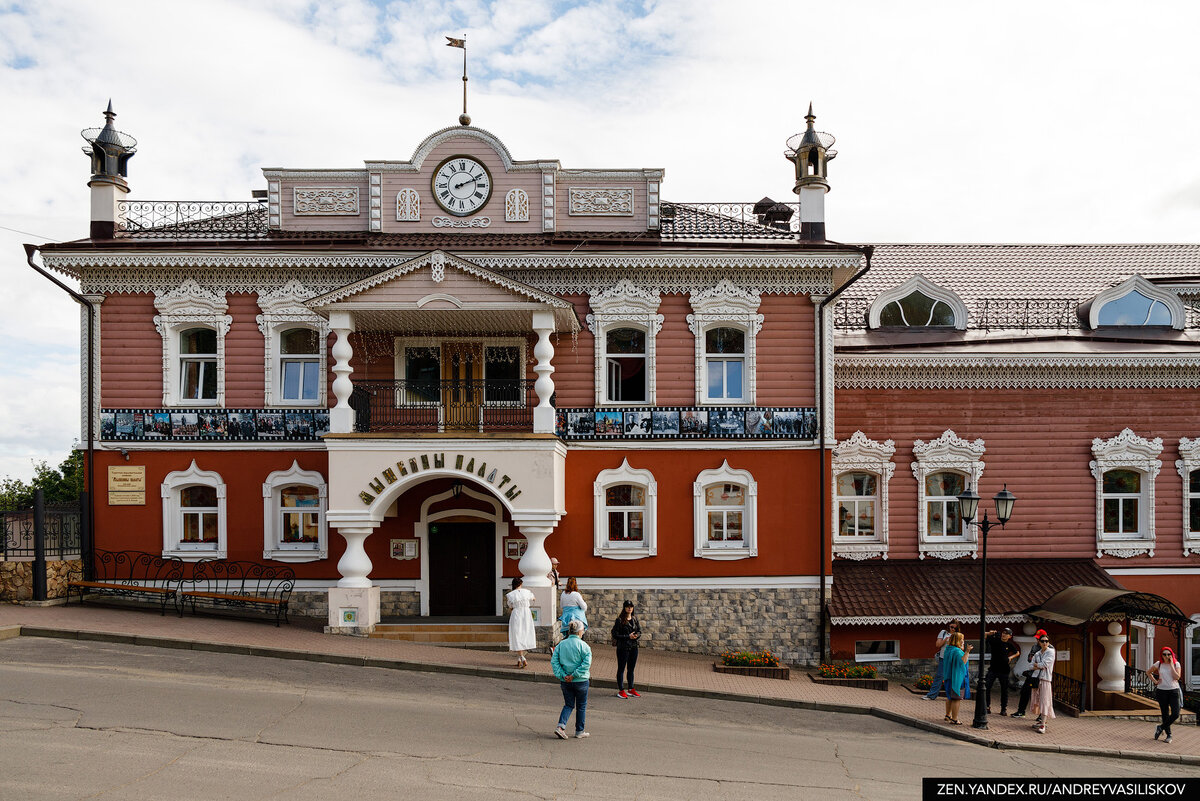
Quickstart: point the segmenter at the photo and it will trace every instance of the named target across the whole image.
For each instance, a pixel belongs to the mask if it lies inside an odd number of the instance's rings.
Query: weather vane
[[[466,126],[470,125],[471,119],[467,112],[467,80],[466,37],[464,34],[462,38],[445,37],[447,40],[447,46],[463,49],[463,112],[459,118],[460,125]]]

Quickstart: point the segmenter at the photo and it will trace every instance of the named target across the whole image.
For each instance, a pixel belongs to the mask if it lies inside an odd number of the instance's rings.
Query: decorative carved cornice
[[[223,295],[202,288],[193,279],[186,279],[172,291],[156,293],[154,304],[161,315],[184,316],[205,316],[222,315],[227,311],[228,305]]]
[[[1131,467],[1154,477],[1158,475],[1162,462],[1157,458],[1163,449],[1162,438],[1148,440],[1136,434],[1129,428],[1125,428],[1117,435],[1107,440],[1094,438],[1092,444],[1092,452],[1096,459],[1090,462],[1090,467],[1095,478],[1100,481],[1104,472],[1119,467]]]
[[[837,389],[872,388],[936,389],[1114,388],[1135,387],[1200,388],[1200,355],[1125,355],[1121,356],[1071,355],[1021,356],[987,355],[961,356],[896,354],[880,355],[839,354],[835,358],[835,385]]]
[[[297,216],[355,216],[359,214],[359,187],[295,187],[293,214]]]

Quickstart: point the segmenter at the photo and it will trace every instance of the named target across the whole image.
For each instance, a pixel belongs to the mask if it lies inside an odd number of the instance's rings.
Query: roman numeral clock
[[[481,209],[490,199],[492,188],[491,175],[482,163],[470,157],[460,155],[448,158],[439,165],[432,179],[432,189],[435,200],[440,207],[448,213],[460,217],[471,215]]]

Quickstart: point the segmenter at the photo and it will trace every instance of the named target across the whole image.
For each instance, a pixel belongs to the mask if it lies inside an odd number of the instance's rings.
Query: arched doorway
[[[490,616],[501,614],[499,586],[502,580],[501,543],[509,531],[502,505],[492,494],[475,490],[470,483],[456,482],[451,489],[427,497],[421,504],[419,517],[414,525],[416,537],[422,541],[421,593],[421,615],[426,616]]]

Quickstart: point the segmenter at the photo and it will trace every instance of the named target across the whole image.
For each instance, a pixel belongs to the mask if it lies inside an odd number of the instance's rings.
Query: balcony
[[[538,404],[533,380],[503,379],[466,380],[423,380],[355,381],[349,403],[355,412],[355,431],[361,433],[440,433],[533,432],[533,410]]]

